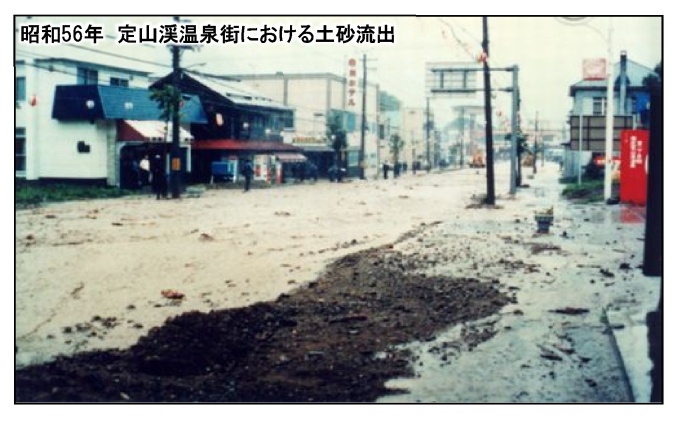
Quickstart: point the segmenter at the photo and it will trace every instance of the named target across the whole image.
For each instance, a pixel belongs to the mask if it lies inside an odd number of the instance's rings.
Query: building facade
[[[102,84],[126,87],[146,87],[148,73],[65,59],[35,59],[15,61],[15,177],[30,180],[57,178],[76,178],[104,180],[114,184],[116,175],[114,161],[108,160],[110,151],[115,145],[115,122],[99,120],[62,122],[52,117],[56,87],[62,85],[93,85]],[[87,152],[77,146],[82,142],[90,147]]]
[[[15,62],[15,178],[29,180],[71,180],[134,189],[141,188],[145,181],[139,178],[139,164],[145,156],[160,156],[169,172],[169,158],[173,132],[171,123],[151,94],[172,80],[172,74],[153,80],[149,73],[127,68],[62,58],[49,58]],[[275,182],[275,176],[285,165],[306,161],[301,149],[283,142],[283,133],[294,126],[294,110],[260,95],[240,83],[184,74],[181,78],[180,140],[181,181],[208,182],[213,175],[213,162],[226,164],[234,182],[245,159],[254,161],[255,178]]]
[[[254,179],[272,183],[282,180],[283,174],[297,165],[307,162],[300,148],[283,142],[285,131],[294,127],[294,109],[266,96],[259,92],[232,78],[185,71],[181,73],[179,82],[182,93],[199,97],[208,118],[206,124],[192,127],[192,133],[195,139],[192,143],[192,168],[191,181],[197,183],[214,182],[216,176],[228,181],[235,181],[239,179],[242,167],[246,161],[252,161],[254,172]],[[172,74],[153,82],[152,88],[159,89],[172,83]]]
[[[335,162],[334,154],[328,132],[328,120],[339,114],[346,132],[348,144],[347,150],[342,152],[344,162],[351,177],[359,174],[361,142],[361,126],[363,106],[362,87],[363,80],[357,77],[344,77],[328,73],[285,74],[281,72],[273,74],[240,74],[227,76],[241,81],[275,101],[295,109],[295,118],[293,126],[286,131],[286,141],[304,150],[304,154],[318,166],[320,173],[324,174]],[[365,114],[366,118],[366,128],[363,141],[364,149],[365,175],[369,176],[378,173],[378,142],[380,117],[379,100],[379,86],[367,81]]]
[[[597,156],[603,156],[605,151],[607,100],[607,79],[601,74],[593,77],[588,73],[587,60],[584,64],[584,78],[570,87],[569,94],[574,99],[568,120],[569,128],[569,138],[564,158],[563,173],[564,177],[573,177],[582,172],[585,165]],[[613,158],[617,161],[620,150],[620,130],[646,128],[649,105],[649,95],[643,79],[653,73],[652,69],[628,59],[625,50],[621,54],[619,63],[613,64],[613,105]]]
[[[595,155],[604,155],[605,148],[607,101],[607,80],[600,78],[588,78],[586,73],[584,79],[570,86],[570,95],[574,99],[569,118],[570,133],[564,169],[565,176],[572,176]],[[613,148],[614,158],[618,157],[620,149],[620,134],[623,129],[646,128],[649,105],[649,95],[643,79],[654,73],[652,69],[628,59],[626,53],[622,52],[618,63],[613,64],[613,97],[615,103],[611,105],[613,112]]]
[[[428,156],[427,158],[428,147],[433,148],[432,138],[429,141],[429,146],[427,137],[426,124],[428,120],[428,111],[426,108],[410,107],[404,107],[401,112],[401,124],[400,133],[404,142],[404,147],[400,156],[399,161],[410,162],[409,168],[426,168],[428,163]]]

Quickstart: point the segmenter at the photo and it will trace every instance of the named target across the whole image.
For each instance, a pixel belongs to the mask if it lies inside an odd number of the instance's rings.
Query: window
[[[22,101],[26,100],[26,82],[25,77],[17,77],[15,80],[15,101]]]
[[[604,116],[606,113],[606,98],[602,97],[594,97],[593,100],[593,115],[596,116]]]
[[[128,87],[130,82],[126,79],[114,77],[110,77],[110,84],[111,86],[115,86]]]
[[[25,128],[15,128],[15,172],[22,172],[26,170],[26,145]]]
[[[77,73],[78,71],[77,82],[80,85],[98,85],[98,74],[97,70],[90,69],[84,68],[78,68]]]

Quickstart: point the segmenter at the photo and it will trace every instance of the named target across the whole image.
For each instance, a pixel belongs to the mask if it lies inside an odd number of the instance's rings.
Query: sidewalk
[[[629,273],[631,285],[649,285],[653,293],[635,296],[637,300],[616,300],[606,306],[606,319],[616,351],[630,387],[631,400],[638,403],[650,403],[652,384],[650,372],[653,366],[649,353],[647,318],[648,313],[657,311],[662,281],[660,277],[650,277],[642,274],[642,264],[645,233],[646,207],[626,204],[607,205],[603,204],[594,204],[593,209],[596,213],[591,221],[600,224],[598,234],[606,245],[626,242],[629,245],[637,240],[641,243],[631,248],[635,253],[635,263],[621,263],[619,268],[628,268],[626,264],[631,266]],[[616,239],[616,234],[625,232],[620,239]],[[564,207],[570,207],[569,202],[565,202]]]
[[[414,380],[396,380],[391,386],[410,390],[402,395],[384,398],[382,402],[573,403],[642,403],[650,401],[651,385],[646,316],[657,309],[661,286],[661,278],[644,276],[641,271],[645,230],[644,212],[622,204],[608,205],[602,203],[578,204],[562,199],[557,167],[548,164],[535,174],[525,167],[522,187],[512,199],[507,193],[505,167],[496,171],[497,209],[468,209],[424,235],[432,243],[403,247],[428,250],[446,249],[453,262],[438,266],[433,272],[453,276],[465,275],[494,281],[516,297],[516,304],[507,306],[497,318],[464,325],[442,334],[432,343],[413,344],[420,361],[420,376]],[[555,219],[548,234],[537,234],[533,213],[553,207]],[[481,344],[465,345],[465,331],[496,331],[493,337]]]

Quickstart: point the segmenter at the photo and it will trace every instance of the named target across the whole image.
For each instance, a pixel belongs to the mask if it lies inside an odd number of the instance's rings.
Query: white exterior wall
[[[25,64],[16,64],[16,77],[24,76],[26,80],[26,101],[20,101],[15,111],[16,127],[24,127],[26,131],[26,171],[15,175],[32,181],[41,178],[60,178],[107,179],[111,185],[116,176],[115,164],[107,157],[114,148],[108,143],[115,142],[115,129],[112,122],[62,121],[51,118],[56,85],[77,85],[77,63],[67,63],[49,62],[52,70],[44,69],[48,64],[41,62],[37,63],[38,68],[28,59]],[[131,79],[126,73],[99,68],[94,64],[87,67],[98,70],[99,84],[108,85],[111,77],[128,79],[130,87],[148,87],[148,79],[135,75]],[[90,146],[90,153],[79,153],[77,149],[78,141],[83,141]],[[34,107],[29,104],[33,94],[38,102]]]
[[[275,80],[271,79],[269,80],[260,80],[244,81],[250,85],[258,92],[274,101],[280,102],[285,104],[284,80]]]
[[[425,159],[426,151],[426,147],[424,127],[425,123],[425,110],[421,108],[403,108],[401,119],[402,124],[400,134],[404,142],[404,148],[400,158],[410,162],[414,159],[414,154],[417,161],[420,155]]]
[[[330,85],[330,99],[329,108],[335,109],[344,110],[347,95],[345,89],[345,85],[343,82],[336,80],[331,80]]]
[[[296,75],[292,76],[280,75],[272,75],[270,79],[266,79],[261,76],[251,78],[247,75],[238,75],[238,77],[260,93],[285,104],[295,109],[295,136],[302,137],[316,137],[321,144],[325,142],[327,118],[331,109],[353,112],[356,116],[356,126],[354,131],[347,134],[348,150],[359,151],[361,141],[362,81],[360,77],[357,81],[356,105],[352,108],[347,106],[348,88],[346,79],[339,79],[330,75]],[[366,129],[364,141],[366,170],[366,176],[371,176],[373,172],[377,175],[380,170],[379,161],[385,157],[380,157],[377,150],[378,142],[379,102],[379,85],[368,82],[367,86],[366,105]]]
[[[597,97],[606,98],[606,89],[601,91],[576,91],[573,103],[572,115],[579,116],[581,113],[585,116],[593,115],[593,99]],[[619,103],[619,96],[616,90],[614,92],[614,115],[618,115]],[[632,106],[632,99],[628,97],[627,102],[628,102],[627,107],[629,111]]]
[[[324,138],[326,130],[328,87],[327,79],[309,78],[311,79],[292,79],[288,80],[288,105],[295,108],[295,115],[296,131],[299,136],[316,137]],[[324,116],[315,117],[315,113],[320,114]]]
[[[57,124],[52,123],[41,129],[43,133],[41,137],[41,151],[50,153],[44,153],[39,156],[38,165],[40,172],[40,177],[47,178],[82,178],[91,179],[107,177],[107,139],[105,130],[100,130],[103,126],[99,123],[61,122]],[[79,153],[77,149],[77,141],[83,141],[90,146],[90,153]]]

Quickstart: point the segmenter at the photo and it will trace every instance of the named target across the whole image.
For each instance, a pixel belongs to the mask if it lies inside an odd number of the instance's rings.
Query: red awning
[[[230,139],[221,139],[219,140],[197,140],[192,143],[192,150],[223,150],[237,152],[246,152],[266,154],[274,154],[282,152],[301,153],[302,149],[293,145],[281,142],[271,141],[245,141]]]
[[[156,142],[165,142],[169,138],[166,134],[166,123],[162,121],[150,121],[128,120],[122,120],[118,125],[118,132],[117,136],[119,141],[133,141]],[[191,134],[186,130],[180,127],[180,142],[190,142],[193,138]],[[170,133],[172,133],[172,124],[169,124],[167,128]]]

